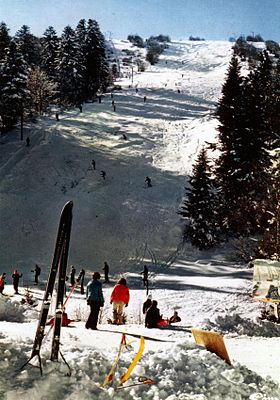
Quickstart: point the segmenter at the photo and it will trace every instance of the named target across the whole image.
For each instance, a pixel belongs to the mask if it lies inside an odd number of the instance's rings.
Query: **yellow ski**
[[[133,360],[130,365],[126,372],[121,378],[121,384],[122,384],[127,381],[131,374],[131,373],[139,360],[141,357],[144,350],[144,345],[145,343],[144,338],[142,335],[141,337],[139,349]]]
[[[103,387],[104,387],[113,380],[114,372],[116,368],[119,361],[120,356],[123,348],[124,347],[126,346],[126,338],[124,333],[123,332],[121,342],[120,344],[118,353],[116,359],[111,368],[109,373],[106,378],[102,386]]]

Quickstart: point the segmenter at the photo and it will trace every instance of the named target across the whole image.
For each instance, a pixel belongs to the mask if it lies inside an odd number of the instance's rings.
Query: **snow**
[[[229,244],[204,252],[180,243],[181,222],[176,212],[181,201],[187,176],[204,141],[214,141],[216,136],[214,112],[231,55],[231,44],[227,42],[187,42],[172,42],[157,64],[141,73],[134,72],[133,78],[123,76],[117,83],[123,90],[114,91],[116,113],[112,109],[110,92],[102,98],[102,103],[84,104],[82,114],[76,109],[64,110],[57,122],[54,112],[39,119],[36,124],[26,125],[24,135],[31,138],[29,149],[19,139],[19,129],[1,138],[0,155],[1,269],[7,273],[8,281],[0,300],[0,397],[5,400],[26,399],[42,400],[107,399],[199,400],[280,399],[279,359],[278,355],[280,327],[276,324],[258,319],[262,305],[251,297],[253,272],[247,265],[235,261],[234,253]],[[107,261],[110,267],[110,284],[103,284],[105,301],[97,331],[85,330],[85,322],[89,311],[84,296],[76,289],[66,305],[68,317],[76,321],[62,328],[61,350],[71,369],[71,377],[67,376],[68,369],[60,356],[58,362],[50,361],[52,333],[48,326],[41,350],[43,375],[29,364],[21,368],[31,354],[41,304],[52,255],[61,208],[69,200],[73,200],[73,223],[68,266],[74,264],[77,270],[85,268],[87,282],[94,270],[102,271],[103,261]],[[146,296],[140,273],[145,262],[150,268],[150,291],[164,317],[170,317],[176,309],[183,321],[168,328],[148,329],[144,327],[141,309]],[[146,339],[144,352],[129,380],[120,389],[118,382],[132,360],[139,346],[140,338],[127,335],[128,348],[122,353],[113,383],[105,388],[101,387],[116,357],[121,338],[120,331],[147,336],[155,340]],[[108,325],[107,319],[113,317],[109,300],[112,287],[121,276],[126,277],[131,294],[131,301],[126,309],[127,323],[122,326]],[[195,344],[190,328],[205,329],[222,333],[233,366],[227,365],[222,359]],[[18,295],[13,295],[11,277],[14,267],[23,273]],[[32,269],[37,262],[42,269],[39,286],[34,286]],[[35,303],[34,307],[21,303],[27,289],[31,290]],[[154,384],[133,385],[143,376],[154,380]],[[126,41],[115,41],[115,51],[130,47]],[[145,176],[152,178],[152,188],[145,188]],[[99,175],[103,168],[107,173],[105,182]],[[96,161],[96,172],[91,169],[91,159]],[[52,302],[49,315],[54,315],[55,306]]]

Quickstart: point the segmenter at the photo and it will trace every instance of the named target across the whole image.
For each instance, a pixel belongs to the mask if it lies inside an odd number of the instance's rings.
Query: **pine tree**
[[[183,219],[187,219],[188,223],[184,232],[184,240],[190,240],[192,244],[200,249],[200,250],[212,247],[217,241],[216,207],[216,197],[210,174],[210,173],[206,150],[203,148],[199,154],[195,165],[194,165],[192,174],[189,179],[190,188],[186,188],[185,197],[178,213],[182,215]]]
[[[57,59],[59,47],[59,39],[57,36],[55,29],[50,25],[45,31],[43,35],[42,41],[41,66],[48,76],[48,77],[54,81],[56,81],[57,77],[56,66]]]
[[[60,101],[65,104],[75,105],[81,102],[83,87],[83,69],[84,67],[82,62],[83,58],[78,44],[76,40],[76,36],[74,30],[68,25],[62,32],[57,61],[57,67],[58,81],[60,96]]]
[[[86,74],[87,90],[87,97],[90,98],[94,98],[94,97],[98,91],[104,91],[108,85],[109,81],[109,68],[106,56],[105,45],[105,38],[101,32],[98,24],[95,20],[89,19],[87,26],[87,31],[85,51],[86,52],[85,57]]]
[[[10,43],[11,39],[9,35],[9,30],[4,22],[1,22],[0,25],[0,62],[4,59],[6,51]]]
[[[28,65],[31,66],[39,65],[40,63],[40,54],[41,48],[39,39],[32,34],[31,34],[29,26],[23,25],[20,30],[16,32],[15,39],[18,45],[18,49],[19,49]]]
[[[26,106],[28,107],[29,92],[27,88],[28,66],[20,52],[19,52],[15,41],[11,41],[10,45],[6,53],[6,55],[1,65],[0,73],[1,77],[0,84],[0,112],[1,130],[4,131],[9,129],[16,123],[17,119],[23,112]]]
[[[275,163],[272,168],[271,175],[272,173],[271,185],[269,193],[269,208],[266,209],[267,219],[266,229],[263,237],[259,244],[259,256],[271,259],[275,259],[280,260],[280,153],[278,150],[278,154]]]
[[[220,154],[216,162],[215,174],[216,176],[216,183],[219,190],[220,197],[219,214],[220,226],[227,232],[236,232],[238,228],[238,222],[236,218],[239,207],[240,196],[238,182],[240,170],[239,160],[236,153],[236,148],[239,144],[242,117],[242,110],[243,80],[240,73],[241,68],[237,58],[233,56],[229,66],[227,78],[223,86],[221,99],[219,101],[217,111],[217,117],[219,121],[218,132],[219,130],[218,138],[219,142],[218,147]]]

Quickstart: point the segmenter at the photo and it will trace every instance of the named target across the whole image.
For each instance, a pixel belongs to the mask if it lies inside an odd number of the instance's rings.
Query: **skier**
[[[28,136],[26,139],[26,146],[29,147],[30,145],[30,139]]]
[[[82,112],[82,105],[78,105],[79,111]]]
[[[0,293],[3,294],[3,292],[5,284],[6,277],[6,273],[3,273],[0,277]]]
[[[18,294],[19,279],[23,276],[22,275],[21,273],[20,275],[16,269],[12,275],[13,282],[13,286],[16,294]]]
[[[76,270],[74,266],[72,264],[70,274],[70,282],[71,286],[75,286],[74,285],[76,281],[75,276]]]
[[[92,281],[91,281],[87,284],[86,291],[87,304],[90,306],[90,314],[87,321],[85,325],[86,329],[90,329],[97,330],[98,315],[99,315],[100,308],[104,306],[104,299],[102,290],[102,286],[101,282],[97,281],[100,279],[100,273],[95,271],[92,275]]]
[[[145,179],[146,184],[147,182],[147,187],[152,187],[151,180],[152,179],[147,176]]]
[[[93,170],[97,169],[96,168],[96,164],[94,159],[93,158],[91,163]]]
[[[170,325],[172,323],[180,322],[181,320],[182,319],[178,316],[178,312],[176,311],[174,311],[174,314],[170,317],[169,321]]]
[[[107,173],[103,170],[101,170],[100,173],[101,177],[105,180],[106,174]]]
[[[130,296],[129,290],[127,286],[127,283],[125,278],[121,278],[114,287],[110,298],[110,304],[113,304],[113,324],[115,324],[119,325],[123,323],[123,312],[124,304],[126,308],[127,307],[129,302]]]
[[[35,273],[34,280],[35,278],[35,284],[38,284],[38,278],[41,272],[41,268],[36,264],[35,263],[35,268],[32,270],[30,271],[33,272]]]
[[[101,103],[101,96],[98,96],[99,104]]]
[[[149,309],[152,304],[152,295],[148,295],[146,300],[143,304],[142,310],[144,315],[145,314],[146,314],[148,309]]]
[[[109,272],[109,266],[107,262],[104,262],[104,268],[103,266],[104,273],[105,283],[109,283],[109,274],[108,276]]]
[[[156,300],[154,300],[153,299],[152,304],[148,310],[147,311],[145,319],[145,327],[150,328],[154,328],[158,327],[158,322],[162,320],[162,315],[160,315],[160,311],[157,307],[157,303],[158,304]]]
[[[113,108],[114,112],[116,112],[116,105],[114,105]]]
[[[144,268],[142,272],[140,273],[143,274],[143,281],[144,287],[148,287],[148,272],[149,272],[147,267],[148,266],[144,265]]]
[[[84,284],[85,270],[83,269],[82,268],[79,274],[80,280],[80,284],[81,294],[84,294],[85,293],[84,288]]]
[[[55,115],[56,117],[56,121],[59,121],[59,115],[57,111]]]
[[[143,101],[146,102],[146,98],[147,100],[146,96],[144,96]]]

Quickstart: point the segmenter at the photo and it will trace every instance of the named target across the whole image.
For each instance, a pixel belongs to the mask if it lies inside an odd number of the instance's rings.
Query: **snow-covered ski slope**
[[[157,65],[150,67],[143,73],[134,72],[133,76],[121,78],[116,84],[121,85],[122,89],[113,93],[116,109],[114,113],[110,92],[104,96],[101,105],[97,102],[85,104],[81,114],[78,109],[64,111],[57,123],[54,113],[39,119],[37,124],[24,127],[24,137],[29,136],[32,142],[29,148],[20,139],[18,130],[1,138],[0,155],[0,213],[1,217],[0,238],[2,245],[0,260],[1,266],[6,269],[13,265],[28,268],[36,262],[44,267],[49,265],[54,243],[60,210],[66,201],[73,200],[73,231],[70,250],[70,262],[88,269],[100,265],[106,258],[113,265],[120,269],[133,267],[135,258],[143,257],[143,250],[147,246],[157,260],[164,261],[176,250],[181,234],[180,219],[176,213],[184,192],[185,178],[190,171],[198,150],[205,141],[214,139],[216,122],[213,114],[231,54],[231,44],[227,42],[173,42],[165,52]],[[115,41],[115,51],[132,47],[126,41]],[[153,187],[146,189],[144,180],[147,175],[151,178]],[[96,172],[91,169],[91,159],[96,160]],[[105,182],[100,175],[100,169],[107,173]]]
[[[41,118],[36,125],[25,126],[25,135],[31,138],[30,149],[19,141],[19,130],[1,138],[0,186],[1,190],[0,211],[1,269],[7,273],[8,281],[0,300],[0,398],[6,400],[64,400],[112,399],[135,400],[273,400],[280,399],[279,376],[279,326],[270,322],[258,320],[260,305],[251,299],[252,271],[245,266],[233,262],[228,246],[203,253],[189,246],[180,249],[180,223],[176,212],[184,191],[185,177],[190,172],[197,152],[204,142],[214,140],[216,123],[214,112],[231,54],[231,44],[226,42],[173,42],[160,58],[159,63],[142,73],[135,73],[122,77],[117,83],[123,89],[114,93],[116,112],[112,108],[110,92],[104,96],[101,103],[85,104],[81,114],[78,109],[65,111],[57,123],[54,114]],[[72,377],[65,376],[68,370],[60,357],[59,363],[49,361],[52,332],[44,339],[41,351],[43,374],[29,365],[19,370],[31,354],[46,279],[51,262],[61,208],[69,199],[74,201],[72,236],[70,246],[69,263],[86,270],[86,283],[92,271],[101,269],[105,259],[110,265],[110,284],[103,284],[105,301],[97,331],[85,330],[85,323],[89,310],[84,296],[76,289],[66,306],[67,316],[75,321],[61,331],[61,349],[72,370]],[[139,339],[127,336],[130,348],[122,354],[113,383],[106,389],[100,389],[116,357],[121,335],[110,330],[119,330],[152,337],[161,341],[146,340],[144,352],[126,385],[138,383],[138,377],[145,376],[154,380],[154,384],[116,389],[120,378],[126,371],[139,346]],[[148,329],[144,327],[141,309],[146,294],[140,273],[145,262],[149,265],[150,291],[164,317],[170,317],[176,309],[183,320],[169,329]],[[215,355],[196,346],[190,332],[191,327],[215,330],[224,333],[232,367]],[[131,296],[126,312],[127,323],[119,328],[107,324],[107,318],[112,318],[111,290],[122,273],[126,276]],[[11,273],[15,265],[23,274],[18,295],[12,296]],[[36,261],[43,268],[39,286],[33,286],[34,275],[29,271]],[[28,286],[37,306],[20,305]],[[131,46],[125,41],[115,41],[116,53]],[[144,182],[146,175],[152,178],[152,188],[145,188]],[[108,172],[105,181],[100,177],[100,169]],[[91,159],[96,161],[96,172],[91,169]],[[52,316],[56,310],[54,301],[49,311]]]

